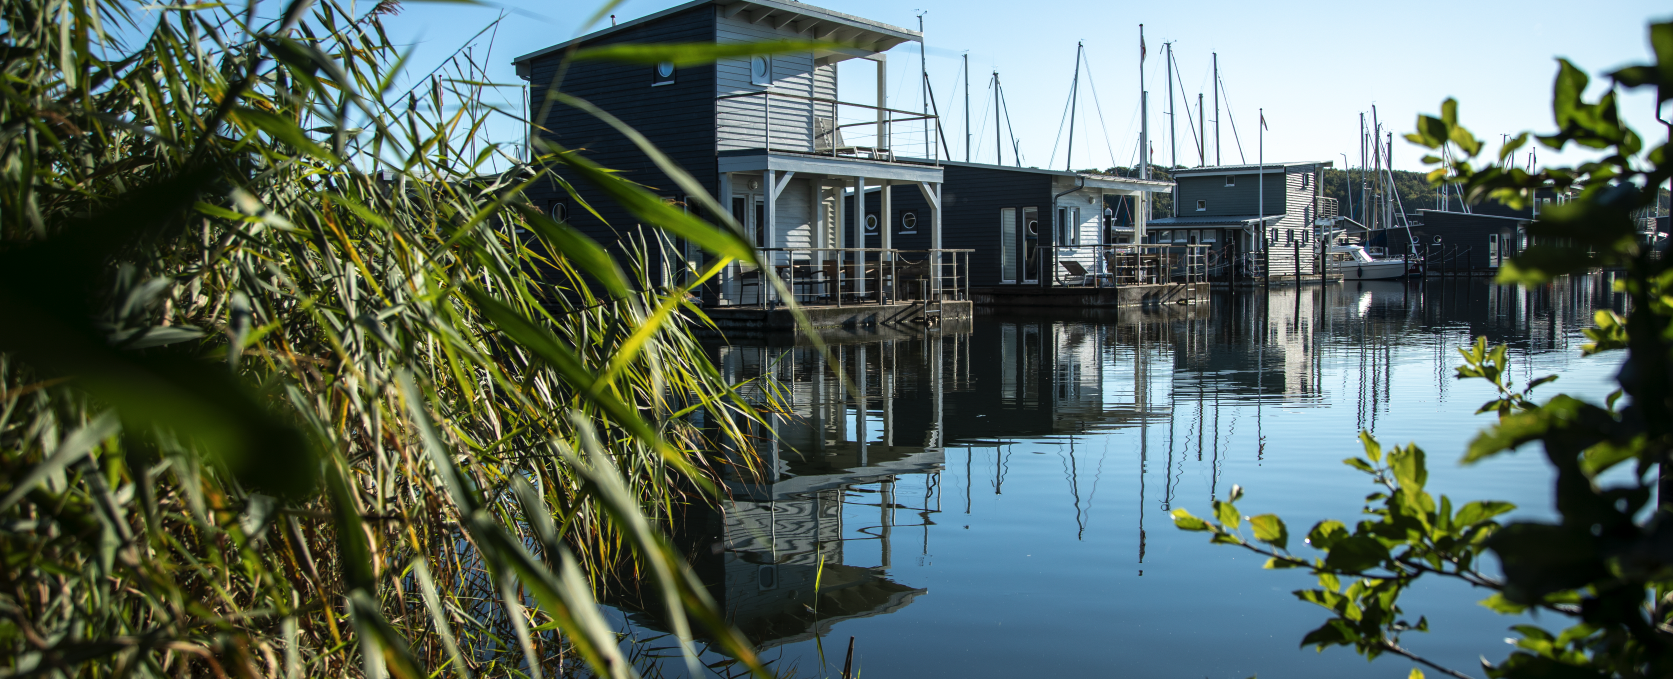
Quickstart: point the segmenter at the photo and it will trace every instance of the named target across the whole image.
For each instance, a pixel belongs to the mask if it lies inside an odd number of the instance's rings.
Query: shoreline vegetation
[[[723,381],[689,331],[697,320],[678,313],[689,291],[725,263],[755,256],[736,230],[675,212],[645,190],[563,149],[500,145],[480,139],[488,117],[512,114],[473,104],[487,85],[462,69],[398,90],[404,59],[381,28],[395,1],[356,17],[334,1],[292,0],[277,20],[258,19],[255,5],[177,4],[146,8],[110,0],[0,0],[3,109],[0,124],[0,614],[0,663],[11,676],[634,676],[637,670],[597,608],[604,588],[630,579],[668,622],[693,671],[701,646],[729,655],[742,673],[764,671],[665,537],[662,527],[682,504],[712,502],[722,464],[703,451],[750,446],[743,429],[756,413]],[[527,204],[520,191],[535,181],[561,182],[560,166],[600,187],[650,226],[622,258]],[[705,267],[662,289],[635,265],[664,238],[661,228],[709,251]]]

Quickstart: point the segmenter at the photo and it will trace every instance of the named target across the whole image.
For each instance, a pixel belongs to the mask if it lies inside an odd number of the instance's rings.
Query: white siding
[[[813,208],[808,180],[793,178],[776,200],[776,247],[813,247]]]
[[[771,147],[775,149],[809,152],[813,150],[814,103],[801,99],[770,97],[770,110],[763,110],[767,100],[759,96],[720,100],[717,107],[718,150],[730,150],[762,148],[766,138],[764,127],[771,130]],[[772,85],[768,87],[750,83],[749,58],[721,59],[716,64],[717,96],[765,91],[803,96],[835,96],[834,67],[831,67],[830,95],[816,93],[815,63],[811,52],[772,55]],[[716,43],[733,44],[807,38],[792,31],[793,23],[777,30],[767,23],[753,24],[747,20],[748,12],[732,18],[717,17]]]

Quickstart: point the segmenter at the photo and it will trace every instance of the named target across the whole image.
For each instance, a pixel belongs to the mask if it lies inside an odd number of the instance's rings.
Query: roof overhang
[[[1170,217],[1147,220],[1147,227],[1156,228],[1240,228],[1267,225],[1273,224],[1283,218],[1285,214],[1267,215],[1263,218],[1255,215],[1243,216],[1208,217]]]
[[[1084,188],[1120,192],[1128,194],[1169,192],[1176,186],[1173,181],[1141,179],[1098,174],[1051,170],[1034,167],[1019,167],[980,163],[942,160],[942,165],[1030,174],[1049,175],[1058,178],[1053,180],[1060,190],[1071,185],[1076,185],[1084,179]]]
[[[761,152],[757,153],[721,156],[718,160],[718,170],[723,173],[739,172],[788,171],[803,175],[843,177],[847,178],[856,177],[893,181],[938,183],[943,181],[943,170],[940,166],[872,161],[847,158]]]
[[[583,45],[622,31],[705,6],[716,6],[721,15],[779,29],[787,28],[805,39],[845,43],[849,47],[815,52],[815,58],[830,62],[865,56],[885,51],[905,42],[922,42],[922,33],[790,0],[695,0],[667,9],[587,34],[513,59],[514,65],[574,46]]]
[[[1175,177],[1201,175],[1294,173],[1316,171],[1333,166],[1333,161],[1308,161],[1304,162],[1271,162],[1260,164],[1227,165],[1169,169],[1170,174]]]

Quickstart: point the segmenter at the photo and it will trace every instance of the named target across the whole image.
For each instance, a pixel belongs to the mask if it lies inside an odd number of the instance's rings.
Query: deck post
[[[919,188],[931,210],[930,230],[931,234],[930,252],[926,260],[928,264],[932,299],[940,300],[942,229],[942,184],[938,182],[919,182]]]
[[[884,278],[892,272],[893,257],[892,248],[892,195],[891,182],[887,180],[880,180],[880,194],[879,227],[881,234],[880,244],[884,252],[880,253],[878,281],[879,303],[882,303],[885,292],[891,299],[897,295],[892,278]]]
[[[842,306],[842,286],[844,278],[844,269],[848,261],[847,252],[841,248],[847,248],[847,233],[849,226],[846,217],[847,208],[844,194],[847,181],[838,181],[833,186],[835,197],[835,215],[834,224],[836,231],[836,246],[839,250],[835,253],[836,277],[832,283],[833,289],[833,301],[838,306]]]
[[[863,249],[866,245],[865,222],[865,201],[866,179],[862,176],[856,176],[854,180],[855,188],[854,213],[854,223],[855,239],[853,247],[861,249],[856,252],[857,258],[853,279],[857,298],[863,298],[866,292],[866,283],[867,277],[865,273],[866,257]]]
[[[727,286],[732,278],[731,272],[734,267],[728,266],[719,274],[718,279],[706,284],[702,293],[704,306],[719,306],[719,302],[726,293]],[[731,173],[720,173],[717,197],[719,203],[723,210],[730,210],[731,200]],[[724,220],[717,214],[714,221],[718,224],[724,224]]]
[[[770,249],[777,247],[776,238],[776,171],[768,169],[763,171],[765,194],[764,224],[758,226],[763,236],[764,248]],[[761,299],[764,306],[777,295],[770,287],[770,276],[775,276],[776,253],[768,252],[763,259],[764,268],[759,279],[761,290]]]

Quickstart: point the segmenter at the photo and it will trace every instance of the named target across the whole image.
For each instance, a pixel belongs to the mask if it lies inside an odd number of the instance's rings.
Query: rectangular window
[[[1227,175],[1225,178],[1225,187],[1235,187],[1236,183],[1236,179],[1235,175]]]
[[[1304,190],[1309,188],[1311,175],[1304,172],[1301,176],[1301,188]]]
[[[1018,270],[1016,253],[1017,249],[1017,210],[1013,208],[1001,208],[999,241],[1003,282],[1016,283]]]
[[[1196,204],[1196,211],[1206,211],[1206,200],[1198,200]]]

